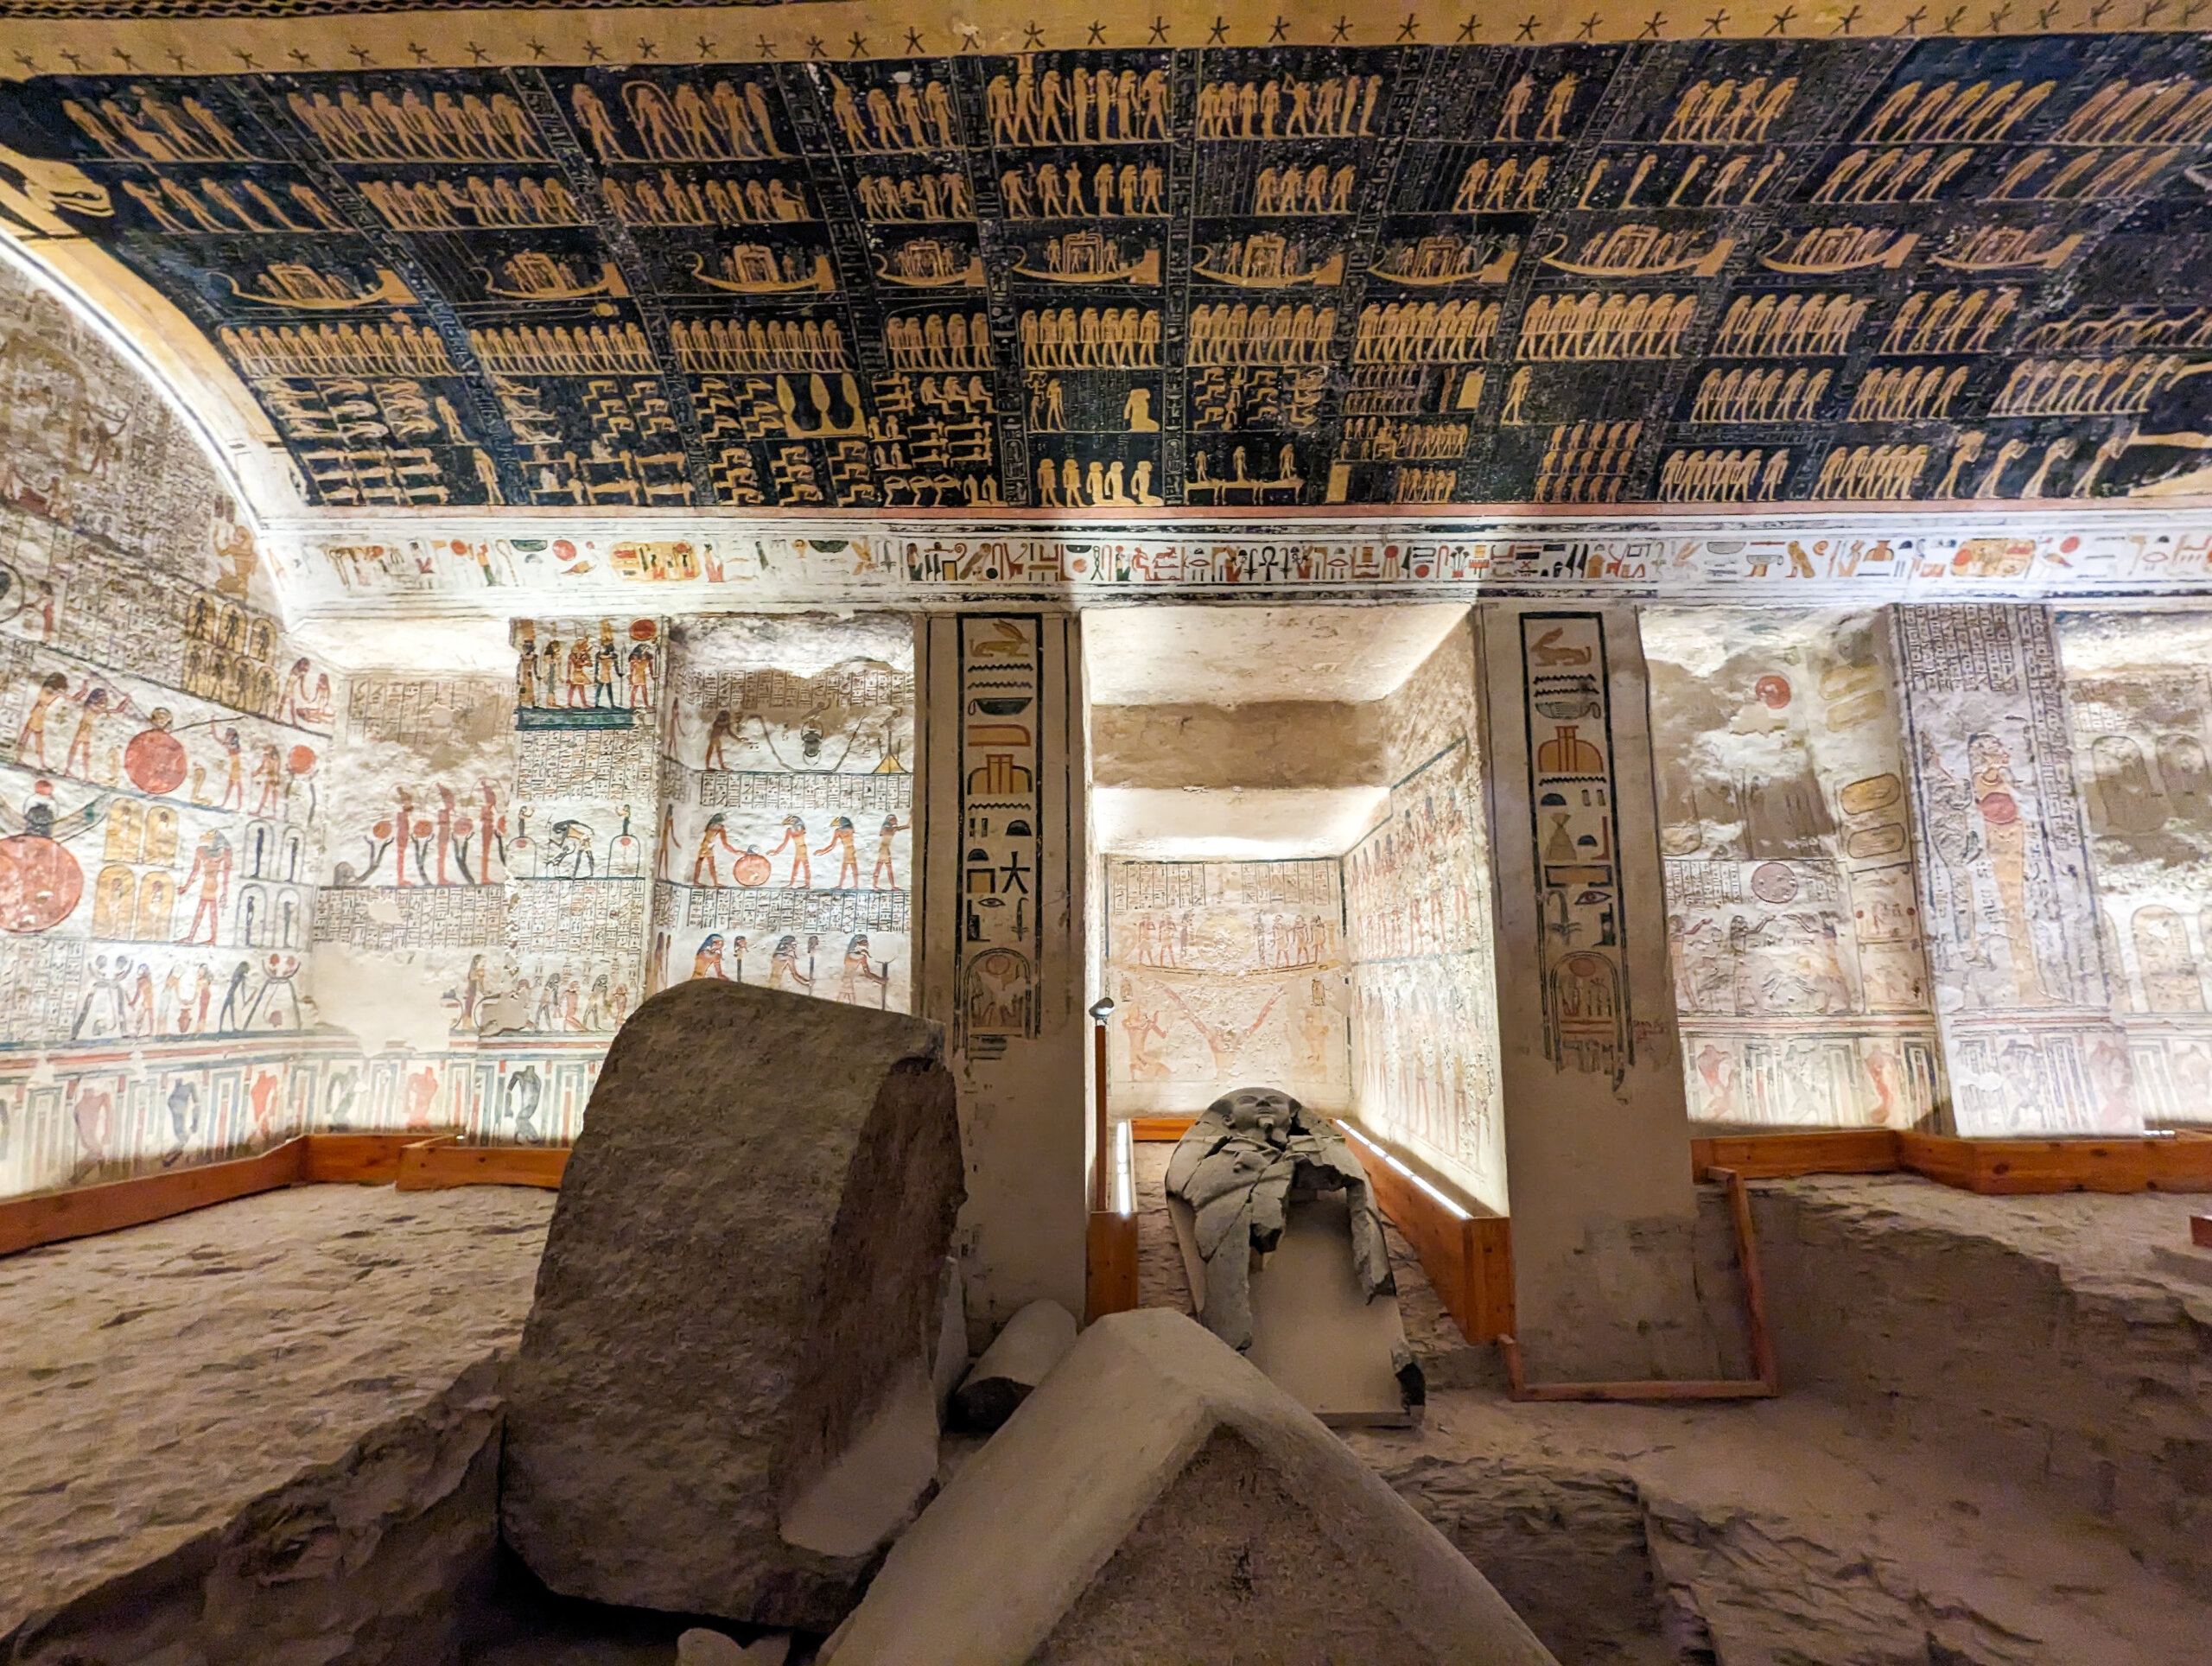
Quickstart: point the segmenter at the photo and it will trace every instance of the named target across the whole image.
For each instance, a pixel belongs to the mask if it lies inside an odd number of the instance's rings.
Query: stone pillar
[[[1084,707],[1079,624],[1072,614],[1026,613],[928,617],[918,627],[918,719],[921,734],[917,983],[922,1014],[944,1023],[958,1084],[969,1196],[959,1233],[971,1322],[993,1327],[1030,1300],[1049,1296],[1078,1315],[1084,1312],[1087,1056],[1084,923],[1086,863]]]
[[[1700,1308],[1694,1265],[1695,1213],[1683,1078],[1669,966],[1643,662],[1635,614],[1625,608],[1483,606],[1503,1097],[1519,1336],[1533,1379],[1714,1377],[1723,1369],[1718,1344]]]
[[[1904,606],[1898,610],[1899,671],[1907,722],[1923,920],[1951,1102],[1950,1131],[1967,1136],[2126,1131],[2141,1127],[2129,1098],[2129,1063],[2124,1036],[2112,1018],[2073,763],[2055,622],[2049,608],[2031,604]]]

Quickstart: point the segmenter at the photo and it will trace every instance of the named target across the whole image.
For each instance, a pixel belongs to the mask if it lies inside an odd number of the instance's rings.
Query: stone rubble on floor
[[[1039,1299],[1017,1311],[976,1363],[954,1395],[953,1408],[959,1427],[973,1432],[988,1432],[1000,1428],[1076,1343],[1077,1328],[1074,1317],[1055,1301]]]
[[[512,1382],[499,1506],[505,1538],[550,1588],[594,1600],[820,1631],[835,1625],[937,1472],[938,1428],[933,1352],[945,1328],[940,1279],[963,1191],[953,1079],[942,1061],[942,1031],[922,1020],[718,980],[692,980],[652,996],[627,1022],[609,1052],[562,1186]]]
[[[472,1583],[493,1552],[501,1369],[520,1332],[552,1198],[535,1189],[491,1187],[410,1195],[366,1186],[314,1186],[272,1192],[152,1224],[0,1259],[0,1661],[208,1666],[257,1654],[406,1666],[442,1656]]]

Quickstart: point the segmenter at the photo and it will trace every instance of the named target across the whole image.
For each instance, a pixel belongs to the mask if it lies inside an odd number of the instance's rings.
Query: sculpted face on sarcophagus
[[[714,980],[693,980],[652,998],[631,1018],[611,1049],[567,1173],[515,1371],[504,1463],[502,1523],[506,1539],[551,1588],[598,1600],[817,1630],[834,1625],[936,1471],[938,1418],[931,1374],[940,1332],[941,1275],[963,1190],[954,1088],[936,1026],[918,1019]]]

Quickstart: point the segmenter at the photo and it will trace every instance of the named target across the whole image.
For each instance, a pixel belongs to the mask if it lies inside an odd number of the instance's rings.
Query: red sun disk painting
[[[164,729],[148,728],[133,736],[124,750],[124,768],[133,783],[149,794],[160,795],[172,792],[184,780],[187,772],[187,753],[183,743]]]
[[[67,919],[81,897],[83,874],[74,856],[56,841],[29,833],[0,839],[0,928],[15,934],[42,933]]]

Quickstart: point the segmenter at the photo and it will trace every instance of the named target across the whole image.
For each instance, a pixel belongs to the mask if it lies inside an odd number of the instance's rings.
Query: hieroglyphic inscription
[[[697,803],[709,807],[747,808],[791,804],[810,808],[847,807],[867,812],[897,812],[912,808],[912,780],[911,774],[855,776],[825,772],[814,773],[709,771],[701,775]]]
[[[1607,657],[1602,615],[1593,613],[1529,613],[1520,618],[1531,812],[1541,930],[1539,959],[1546,1053],[1558,1068],[1611,1076],[1618,1086],[1633,1060],[1633,1036],[1624,963]]]
[[[348,734],[352,738],[407,744],[420,744],[448,738],[470,709],[505,704],[507,686],[499,679],[454,677],[400,677],[369,675],[353,677],[348,688]]]
[[[649,903],[650,885],[644,881],[613,880],[527,881],[510,881],[512,900],[511,931],[516,944],[531,953],[580,951],[637,954],[643,943]]]
[[[358,950],[387,953],[404,949],[464,948],[495,945],[505,941],[508,926],[507,896],[499,887],[480,886],[324,888],[319,894],[315,914],[314,938],[316,944],[343,944]]]
[[[972,615],[959,620],[962,704],[960,763],[962,817],[960,991],[958,1018],[969,1052],[978,1057],[999,1056],[1011,1039],[1036,1036],[1039,1024],[1038,886],[1043,862],[1039,727],[1043,701],[1042,619],[1035,615]]]
[[[652,794],[657,762],[657,741],[651,728],[607,730],[524,730],[518,735],[517,798],[601,799],[642,798]]]
[[[857,932],[906,934],[911,929],[910,893],[903,891],[835,891],[689,887],[683,922],[687,927],[716,931],[741,926],[753,932],[803,932],[849,935]]]

